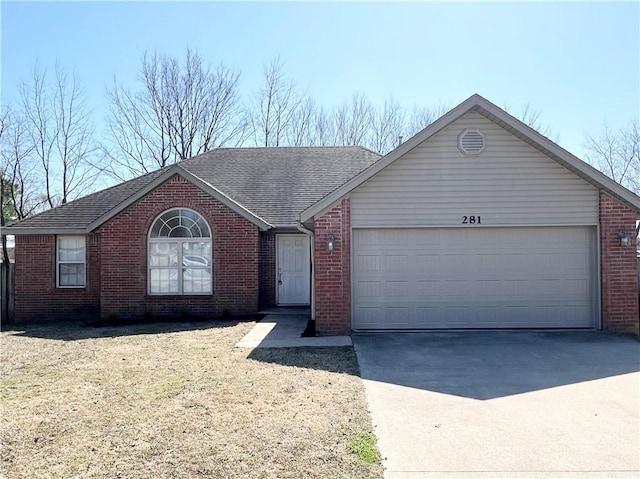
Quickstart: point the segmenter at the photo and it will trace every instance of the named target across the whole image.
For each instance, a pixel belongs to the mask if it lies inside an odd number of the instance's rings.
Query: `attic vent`
[[[479,130],[471,129],[465,129],[460,134],[458,138],[458,147],[461,152],[470,155],[479,155],[485,148],[485,137]]]

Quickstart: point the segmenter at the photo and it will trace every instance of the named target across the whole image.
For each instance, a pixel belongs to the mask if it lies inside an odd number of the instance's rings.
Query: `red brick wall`
[[[275,282],[276,274],[275,270],[276,258],[276,234],[272,231],[260,232],[259,249],[259,302],[261,307],[276,305]]]
[[[602,309],[602,325],[604,330],[618,332],[640,334],[640,324],[638,306],[638,271],[636,255],[635,225],[638,215],[622,204],[605,193],[600,192],[600,231],[601,265]],[[624,247],[619,245],[618,233],[623,228],[632,238],[632,246]]]
[[[318,334],[322,335],[341,334],[349,334],[351,330],[351,300],[350,255],[351,251],[350,238],[350,199],[345,199],[339,204],[315,220],[315,249],[314,253],[315,269],[314,273],[315,285],[316,329]],[[335,237],[335,247],[330,253],[327,249],[327,235],[331,232]]]
[[[147,314],[155,316],[187,314],[210,317],[220,316],[225,312],[232,314],[243,314],[255,312],[258,308],[258,228],[200,189],[176,175],[133,205],[103,225],[100,229],[102,240],[101,313],[103,317],[129,317]],[[150,226],[159,214],[168,209],[177,207],[190,208],[203,216],[211,228],[213,245],[213,295],[165,296],[147,294],[147,237]]]
[[[17,235],[15,250],[15,322],[31,320],[44,320],[85,319],[96,315],[99,310],[100,274],[100,236],[88,234],[86,242],[87,268],[85,288],[56,288],[56,235]]]

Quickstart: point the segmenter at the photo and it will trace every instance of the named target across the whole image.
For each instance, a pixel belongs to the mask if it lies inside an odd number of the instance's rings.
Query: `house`
[[[249,313],[268,305],[310,305],[318,334],[341,334],[356,330],[482,328],[582,328],[639,333],[638,288],[635,229],[640,212],[640,198],[480,96],[475,94],[383,158],[360,147],[263,148],[217,149],[34,216],[6,229],[16,236],[16,319],[22,320],[90,313],[104,318],[187,313],[212,316]]]

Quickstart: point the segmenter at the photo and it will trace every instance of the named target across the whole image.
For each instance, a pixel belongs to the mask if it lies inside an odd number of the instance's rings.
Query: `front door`
[[[309,237],[305,235],[277,235],[277,276],[276,280],[277,288],[277,301],[279,305],[306,305],[310,304],[310,256]]]

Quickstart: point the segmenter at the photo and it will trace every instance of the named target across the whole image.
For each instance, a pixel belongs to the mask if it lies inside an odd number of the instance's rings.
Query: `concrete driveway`
[[[534,478],[603,478],[640,477],[640,342],[633,338],[594,332],[462,332],[458,333],[375,333],[354,335],[353,340],[385,468],[385,478]]]

